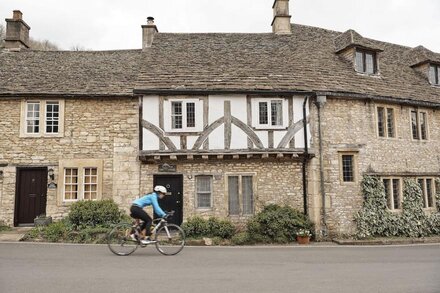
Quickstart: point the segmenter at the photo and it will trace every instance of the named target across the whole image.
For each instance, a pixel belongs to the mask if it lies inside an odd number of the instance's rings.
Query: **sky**
[[[266,33],[271,32],[271,24],[273,17],[272,6],[275,0],[0,0],[0,23],[6,25],[4,18],[12,18],[12,10],[22,10],[23,20],[31,27],[30,36],[38,40],[49,40],[63,50],[68,50],[76,47],[91,50],[137,49],[141,48],[142,40],[141,25],[145,24],[148,16],[154,16],[159,32],[178,33],[196,33],[215,32]],[[291,23],[314,26],[342,32],[352,28],[365,37],[411,47],[421,45],[440,54],[440,0],[290,0]]]

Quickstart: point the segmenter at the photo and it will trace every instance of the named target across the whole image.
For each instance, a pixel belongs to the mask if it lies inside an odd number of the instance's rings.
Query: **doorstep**
[[[396,245],[413,244],[440,243],[440,236],[436,236],[434,237],[410,238],[385,238],[363,239],[359,240],[355,239],[333,239],[332,241],[340,245]]]

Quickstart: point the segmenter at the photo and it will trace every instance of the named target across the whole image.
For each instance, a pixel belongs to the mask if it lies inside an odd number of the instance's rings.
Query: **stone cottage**
[[[32,224],[34,216],[45,213],[59,219],[65,215],[71,202],[112,197],[124,209],[141,193],[149,192],[155,184],[166,185],[170,194],[162,204],[178,213],[174,220],[179,224],[191,215],[227,217],[235,221],[243,221],[269,203],[287,204],[307,213],[320,231],[329,235],[354,233],[353,215],[362,205],[360,182],[364,174],[379,174],[385,184],[389,210],[401,211],[403,178],[416,177],[423,188],[425,210],[428,214],[435,209],[435,179],[440,177],[440,55],[422,47],[411,48],[369,39],[352,30],[338,32],[290,23],[289,0],[274,0],[273,33],[249,34],[229,34],[225,33],[191,34],[160,33],[151,17],[142,28],[143,40],[142,49],[92,52],[42,52],[29,50],[27,43],[30,27],[23,21],[21,12],[15,11],[12,19],[7,19],[7,33],[5,47],[0,54],[0,219],[15,225]]]

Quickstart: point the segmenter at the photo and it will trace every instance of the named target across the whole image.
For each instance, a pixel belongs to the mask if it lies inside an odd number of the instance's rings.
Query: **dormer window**
[[[364,50],[356,49],[355,62],[355,68],[357,72],[359,72],[369,74],[376,74],[377,72],[377,68],[376,53],[373,51],[368,51]]]
[[[429,80],[431,84],[436,85],[440,85],[440,65],[431,64],[430,66],[429,73]]]

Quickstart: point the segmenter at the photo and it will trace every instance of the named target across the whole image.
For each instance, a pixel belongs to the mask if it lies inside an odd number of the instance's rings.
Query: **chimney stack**
[[[146,50],[148,48],[152,46],[153,40],[156,33],[158,33],[158,30],[154,22],[154,18],[150,16],[150,17],[147,18],[147,25],[142,25],[142,33],[143,31],[142,40],[142,50]]]
[[[13,10],[13,19],[5,19],[7,24],[6,28],[5,47],[7,49],[29,49],[29,32],[30,28],[22,19],[22,12],[18,10]]]
[[[289,0],[275,0],[272,8],[273,8],[274,17],[271,26],[272,24],[272,29],[273,33],[278,34],[291,34],[291,25],[290,21],[291,15],[289,15]]]

